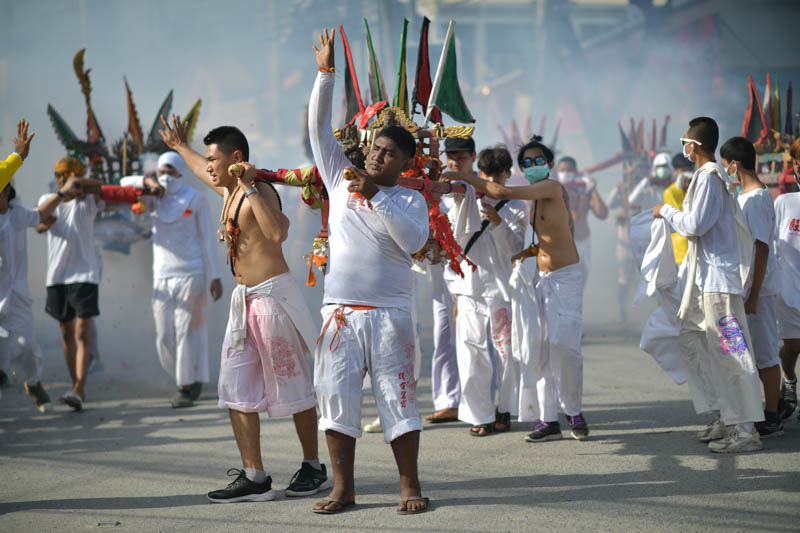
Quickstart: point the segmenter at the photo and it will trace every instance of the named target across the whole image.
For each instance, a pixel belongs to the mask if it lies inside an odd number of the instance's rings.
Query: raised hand
[[[180,117],[173,114],[171,116],[171,127],[163,115],[159,116],[164,128],[163,130],[159,130],[159,132],[166,145],[170,148],[177,151],[181,147],[188,145],[188,130],[189,124],[181,125],[181,121]]]
[[[73,199],[77,197],[81,197],[85,194],[81,186],[82,179],[74,176],[69,178],[59,190],[64,197],[64,201],[68,201]]]
[[[314,50],[316,57],[318,68],[326,70],[334,68],[334,46],[335,28],[329,33],[327,27],[320,36],[320,49],[312,45],[312,49]]]
[[[366,172],[353,166],[346,168],[343,178],[349,182],[348,187],[348,191],[352,193],[358,193],[368,200],[372,198],[379,190],[378,188]]]
[[[12,140],[15,148],[15,152],[24,160],[28,154],[31,141],[35,135],[35,133],[28,134],[29,123],[23,119],[18,120],[17,137]]]

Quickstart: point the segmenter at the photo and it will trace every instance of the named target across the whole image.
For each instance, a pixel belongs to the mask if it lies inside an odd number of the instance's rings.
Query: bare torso
[[[579,262],[579,257],[574,242],[574,230],[572,216],[569,207],[569,199],[565,190],[562,185],[563,194],[561,198],[557,197],[539,200],[535,210],[535,219],[533,219],[534,210],[531,211],[531,222],[539,240],[537,262],[539,270],[543,272],[551,272]]]
[[[289,272],[289,268],[283,255],[281,244],[273,242],[265,238],[247,199],[243,200],[238,216],[239,233],[238,237],[234,238],[236,259],[228,258],[234,264],[237,282],[244,285],[253,286],[284,273]],[[236,211],[244,192],[239,187],[234,193],[233,198],[227,204],[227,210],[224,214],[225,226],[229,236],[227,221],[236,217]]]

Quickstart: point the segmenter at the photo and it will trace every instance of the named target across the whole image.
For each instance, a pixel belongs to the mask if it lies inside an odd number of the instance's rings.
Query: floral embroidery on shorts
[[[296,368],[297,362],[294,352],[295,348],[288,340],[283,337],[272,337],[265,340],[265,343],[272,360],[272,369],[276,377],[279,381],[283,381],[283,378],[291,378],[298,375]]]
[[[743,355],[748,349],[747,343],[742,331],[741,327],[736,317],[732,314],[728,314],[718,320],[721,336],[720,341],[720,345],[724,353],[728,355]]]
[[[414,403],[416,399],[415,397],[416,389],[416,382],[414,378],[414,366],[416,354],[415,349],[415,345],[413,344],[407,344],[405,348],[407,361],[404,367],[404,371],[398,374],[398,378],[400,382],[400,402],[401,408],[405,409],[409,402]]]

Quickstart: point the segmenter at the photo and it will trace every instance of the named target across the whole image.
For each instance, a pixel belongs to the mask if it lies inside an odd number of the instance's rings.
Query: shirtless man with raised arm
[[[220,408],[228,408],[233,429],[244,467],[241,471],[234,469],[237,478],[224,489],[210,492],[207,497],[213,502],[269,501],[278,495],[271,487],[271,477],[265,474],[261,456],[259,412],[265,411],[271,418],[292,415],[305,459],[285,492],[287,496],[311,495],[329,486],[324,465],[320,465],[318,457],[316,401],[313,394],[310,372],[305,356],[313,347],[316,338],[314,325],[297,283],[291,275],[282,252],[282,242],[287,239],[289,221],[281,211],[280,197],[269,183],[255,181],[255,168],[248,163],[249,147],[246,138],[237,128],[225,126],[214,129],[204,137],[205,157],[193,151],[187,144],[186,128],[181,126],[180,118],[173,115],[171,127],[162,116],[164,130],[160,133],[168,146],[180,154],[192,172],[225,199],[221,220],[223,235],[228,244],[231,268],[238,283],[231,296],[231,310],[222,351],[218,391]],[[231,176],[229,169],[237,170],[238,177]]]
[[[554,164],[553,152],[535,138],[522,147],[518,154],[518,164],[530,186],[507,186],[482,180],[472,175],[449,173],[442,175],[447,179],[463,179],[491,198],[529,200],[535,202],[530,216],[533,228],[539,239],[537,256],[538,274],[536,282],[536,294],[544,303],[544,318],[549,330],[549,360],[544,366],[538,384],[539,422],[533,432],[526,437],[527,442],[540,442],[562,438],[558,415],[559,410],[565,411],[574,439],[583,440],[588,437],[589,430],[582,413],[583,363],[581,348],[583,274],[574,240],[573,224],[566,189],[555,180],[547,179]],[[532,255],[528,250],[517,257]]]

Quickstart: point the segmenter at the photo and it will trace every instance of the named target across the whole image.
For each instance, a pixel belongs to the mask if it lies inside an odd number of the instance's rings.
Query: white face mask
[[[737,170],[732,173],[730,171],[731,168],[734,164],[734,162],[731,162],[726,169],[726,171],[733,181],[738,181],[738,164],[737,166]]]
[[[578,176],[576,172],[558,172],[558,178],[559,182],[564,183],[573,183],[578,181]]]
[[[691,144],[692,143],[687,143],[683,145],[682,150],[683,155],[687,160],[692,161],[691,156],[691,155],[688,150],[689,144]]]
[[[165,174],[158,177],[158,181],[161,186],[166,190],[166,194],[172,194],[176,193],[179,189],[181,185],[181,179],[167,174]]]

